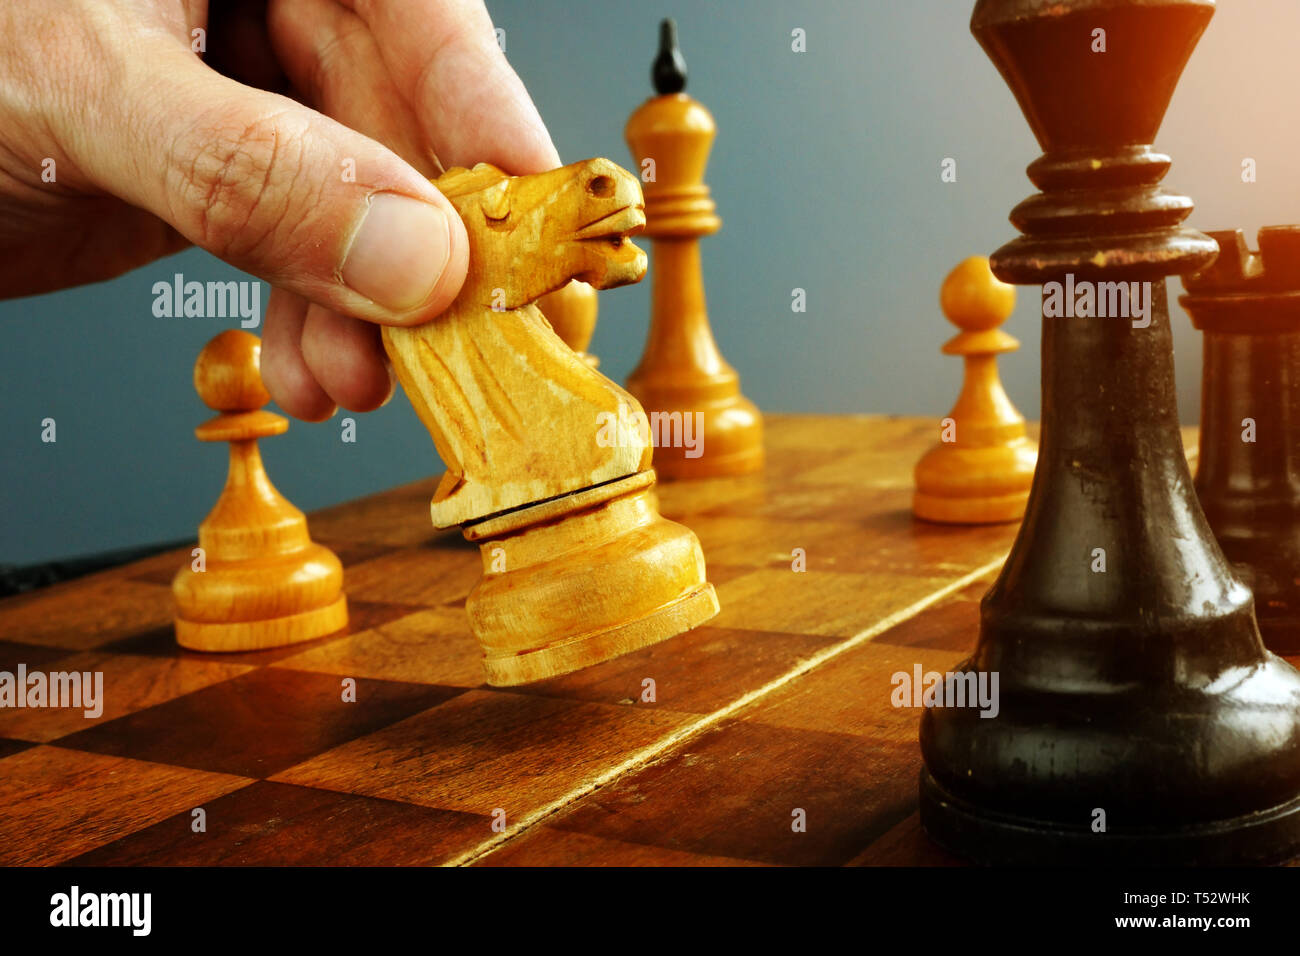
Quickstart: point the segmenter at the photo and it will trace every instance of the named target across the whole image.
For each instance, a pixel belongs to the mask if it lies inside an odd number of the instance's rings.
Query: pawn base
[[[739,391],[737,382],[731,395],[697,402],[684,401],[678,390],[652,387],[630,378],[629,391],[640,401],[649,417],[655,446],[653,467],[661,480],[685,480],[746,475],[761,471],[764,464],[763,423],[761,411]],[[695,448],[685,447],[688,435],[695,444]]]
[[[347,602],[342,590],[342,565],[333,551],[306,538],[306,523],[299,514],[295,520],[267,531],[309,540],[306,546],[279,554],[229,560],[210,549],[206,569],[196,570],[187,564],[173,578],[172,589],[176,604],[175,627],[177,642],[186,649],[216,652],[251,651],[308,641],[342,629],[348,622]]]
[[[1006,523],[1022,520],[1026,509],[1029,495],[1027,491],[999,496],[964,498],[945,498],[915,492],[913,499],[913,512],[918,519],[934,523],[949,524],[983,524]]]
[[[299,613],[265,620],[227,622],[221,623],[190,621],[178,617],[175,621],[176,642],[185,649],[207,652],[233,652],[261,650],[308,641],[342,630],[349,623],[346,597],[341,595],[329,605]]]
[[[686,480],[719,477],[741,476],[761,471],[764,464],[764,451],[761,444],[726,456],[706,454],[694,459],[685,457],[681,449],[656,449],[654,459],[655,469],[664,480]]]
[[[1037,461],[1037,445],[1023,435],[1023,425],[1015,424],[1009,429],[1019,435],[1000,444],[968,446],[942,443],[933,447],[916,465],[913,512],[920,520],[948,524],[990,524],[1020,521],[1025,514]]]

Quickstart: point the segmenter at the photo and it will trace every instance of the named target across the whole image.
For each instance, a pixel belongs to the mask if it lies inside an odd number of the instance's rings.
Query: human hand
[[[312,421],[328,417],[338,405],[363,412],[384,402],[393,390],[377,324],[415,324],[437,315],[454,299],[466,274],[467,244],[462,222],[428,178],[447,166],[487,161],[519,175],[558,166],[558,157],[531,100],[499,50],[482,0],[277,0],[214,4],[210,15],[204,0],[5,0],[0,10],[0,174],[0,295],[26,295],[112,277],[193,243],[274,285],[265,316],[261,370],[268,390],[286,412]],[[192,52],[196,29],[207,30],[205,56]],[[42,181],[45,160],[54,161],[55,182]],[[271,90],[293,88],[298,100]]]

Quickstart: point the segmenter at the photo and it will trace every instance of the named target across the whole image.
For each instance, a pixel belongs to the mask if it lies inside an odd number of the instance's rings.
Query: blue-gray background
[[[1009,92],[967,30],[971,4],[957,0],[748,0],[727,3],[698,0],[488,0],[493,19],[505,32],[507,55],[528,86],[566,162],[601,154],[631,164],[621,135],[628,113],[650,94],[648,75],[661,16],[676,16],[690,72],[689,91],[712,109],[720,130],[707,177],[725,225],[703,245],[708,298],[716,336],[750,396],[766,411],[943,415],[957,392],[961,370],[937,348],[952,331],[937,312],[937,288],[950,267],[970,254],[987,254],[1014,235],[1006,214],[1033,189],[1022,171],[1039,152]],[[224,483],[225,450],[196,443],[191,429],[207,415],[191,387],[192,360],[207,339],[234,321],[153,317],[151,285],[180,271],[190,281],[241,276],[204,253],[188,251],[108,283],[0,304],[0,563],[24,563],[192,536]],[[1174,99],[1157,146],[1175,157],[1168,183],[1197,201],[1192,224],[1208,230],[1300,221],[1300,134],[1294,121],[1300,66],[1292,50],[1300,19],[1294,0],[1222,4]],[[287,435],[262,442],[271,478],[294,503],[309,510],[432,474],[442,466],[401,394],[387,408],[358,418],[356,444],[341,442],[339,418],[313,425],[295,422]],[[604,293],[593,347],[605,372],[621,382],[640,355],[647,323],[648,284]],[[1007,390],[1028,418],[1038,414],[1038,290],[1024,289],[1008,328],[1025,346],[1002,362]],[[1180,310],[1175,314],[1182,417],[1196,421],[1200,370],[1198,338]],[[807,289],[807,313],[790,312],[791,289]],[[58,443],[42,444],[40,422],[56,418]],[[957,182],[940,182],[940,162],[957,159]],[[1240,181],[1245,157],[1258,163],[1258,183]],[[807,52],[791,51],[793,29],[806,30]]]

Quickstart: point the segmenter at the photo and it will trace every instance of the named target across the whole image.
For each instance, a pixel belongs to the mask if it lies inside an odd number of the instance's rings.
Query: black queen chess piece
[[[993,273],[1010,283],[1151,282],[1150,311],[1141,323],[1122,318],[1043,318],[1043,417],[1039,460],[1022,529],[999,578],[983,601],[978,647],[959,669],[999,673],[999,715],[985,720],[972,708],[927,709],[922,718],[921,817],[931,838],[962,856],[986,863],[1069,863],[1226,864],[1280,861],[1300,850],[1300,673],[1262,647],[1252,596],[1217,546],[1194,492],[1179,432],[1165,276],[1197,272],[1212,262],[1218,249],[1212,239],[1182,225],[1192,203],[1159,187],[1171,160],[1150,148],[1182,69],[1215,10],[1212,0],[979,0],[970,28],[1011,87],[1045,154],[1027,169],[1040,193],[1018,205],[1010,218],[1023,235],[993,254]],[[1094,52],[1098,30],[1104,31],[1106,53]]]

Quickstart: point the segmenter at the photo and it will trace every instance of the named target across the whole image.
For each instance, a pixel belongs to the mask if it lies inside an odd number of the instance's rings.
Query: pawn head
[[[1016,294],[1015,287],[1001,281],[992,274],[988,257],[974,256],[965,260],[950,272],[941,287],[940,302],[943,312],[952,323],[965,331],[976,332],[993,330],[1002,325],[1014,310]]]
[[[260,376],[260,338],[244,330],[227,330],[214,337],[199,354],[194,367],[194,385],[202,401],[215,411],[231,413],[255,411],[271,401]]]

